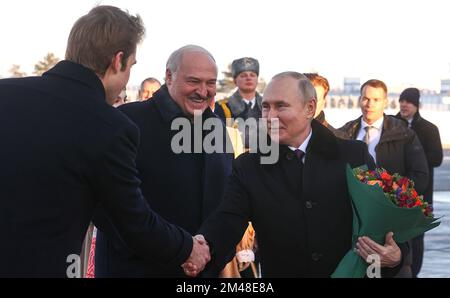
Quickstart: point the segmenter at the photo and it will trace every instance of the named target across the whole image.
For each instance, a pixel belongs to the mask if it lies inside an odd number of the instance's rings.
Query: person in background
[[[387,105],[387,88],[385,83],[379,80],[373,79],[364,83],[361,87],[359,100],[362,116],[345,124],[343,127],[339,128],[342,132],[344,137],[348,139],[360,140],[366,143],[370,153],[374,159],[377,166],[385,169],[390,173],[397,173],[414,181],[416,191],[420,194],[424,192],[428,183],[428,167],[425,154],[422,146],[415,132],[407,128],[405,122],[393,116],[385,115],[384,110]],[[411,254],[409,254],[398,277],[411,277]]]
[[[406,88],[400,95],[399,99],[400,107],[400,111],[397,116],[407,121],[410,128],[415,131],[422,145],[428,164],[429,177],[428,181],[428,185],[423,193],[424,200],[430,204],[433,204],[434,168],[440,166],[443,160],[443,149],[438,128],[432,123],[423,118],[419,112],[420,100],[420,91],[416,88]],[[415,277],[419,274],[422,264],[424,249],[424,235],[420,235],[412,240],[412,276]]]
[[[325,114],[323,110],[325,106],[326,102],[326,97],[330,89],[329,83],[327,79],[317,73],[304,73],[305,76],[310,80],[314,87],[316,91],[317,101],[317,106],[316,113],[314,117],[319,122],[326,127],[332,131],[336,136],[341,137],[342,133],[329,124],[326,119]]]
[[[150,77],[146,79],[141,83],[140,88],[138,94],[139,101],[144,101],[150,99],[156,91],[160,89],[161,85],[161,84],[156,78]]]
[[[115,107],[119,107],[119,106],[128,102],[127,97],[126,89],[127,88],[123,89],[114,102],[112,106]]]
[[[256,90],[258,85],[259,67],[259,61],[250,57],[244,57],[233,61],[232,64],[231,69],[234,82],[238,89],[230,98],[222,100],[217,103],[215,113],[227,124],[225,125],[239,128],[242,138],[243,143],[246,149],[250,149],[250,135],[255,135],[257,132],[257,128],[258,122],[261,117],[261,107],[262,97]],[[247,127],[240,125],[239,121],[245,121],[248,119],[252,119],[256,120]]]

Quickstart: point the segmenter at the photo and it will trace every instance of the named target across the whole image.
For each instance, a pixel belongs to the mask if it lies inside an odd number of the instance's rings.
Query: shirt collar
[[[371,125],[370,125],[361,118],[361,129],[365,129],[365,127],[370,126],[379,130],[380,132],[381,130],[383,125],[384,117],[383,115],[381,118],[376,121]]]
[[[304,152],[305,154],[306,152],[306,150],[312,135],[312,129],[311,129],[309,134],[308,136],[301,145],[297,148],[289,146],[288,146],[290,150],[294,151],[298,149]]]
[[[411,118],[407,120],[408,122],[408,126],[411,127],[412,125],[412,121],[413,123],[414,118]]]
[[[251,103],[251,106],[249,107],[253,108],[255,104],[256,100],[256,98],[254,98],[250,100],[245,99],[243,98],[244,103],[249,104],[247,103]]]

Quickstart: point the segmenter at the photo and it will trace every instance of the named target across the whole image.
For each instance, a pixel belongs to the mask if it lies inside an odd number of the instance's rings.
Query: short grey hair
[[[170,70],[171,74],[173,75],[176,73],[178,69],[183,55],[188,52],[200,52],[204,53],[210,57],[214,62],[216,62],[214,58],[211,53],[202,47],[195,45],[186,45],[173,52],[168,59],[166,66],[166,70]]]
[[[302,99],[303,103],[307,103],[313,99],[317,99],[317,96],[316,91],[313,85],[309,79],[304,75],[300,73],[292,71],[287,71],[289,72],[283,72],[276,75],[271,79],[274,80],[286,78],[292,78],[298,81],[298,87],[300,98]]]

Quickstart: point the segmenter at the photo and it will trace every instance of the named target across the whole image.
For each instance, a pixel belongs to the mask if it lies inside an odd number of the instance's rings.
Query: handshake
[[[205,239],[202,235],[197,235],[193,237],[193,246],[192,251],[189,257],[183,265],[181,265],[186,275],[191,277],[195,277],[202,271],[203,271],[206,265],[211,259],[210,253],[209,246]]]

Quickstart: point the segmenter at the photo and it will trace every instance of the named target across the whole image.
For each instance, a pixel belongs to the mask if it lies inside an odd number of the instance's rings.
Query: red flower
[[[381,177],[383,181],[390,181],[388,182],[392,183],[392,176],[390,175],[385,171],[381,173]]]
[[[410,180],[397,174],[390,175],[385,169],[377,169],[374,171],[365,171],[360,168],[355,169],[355,174],[360,182],[370,185],[375,185],[377,184],[382,188],[386,198],[390,200],[399,207],[404,208],[411,208],[420,207],[426,217],[432,217],[432,206],[423,201],[423,197],[418,195],[417,191],[413,188],[415,184]]]

